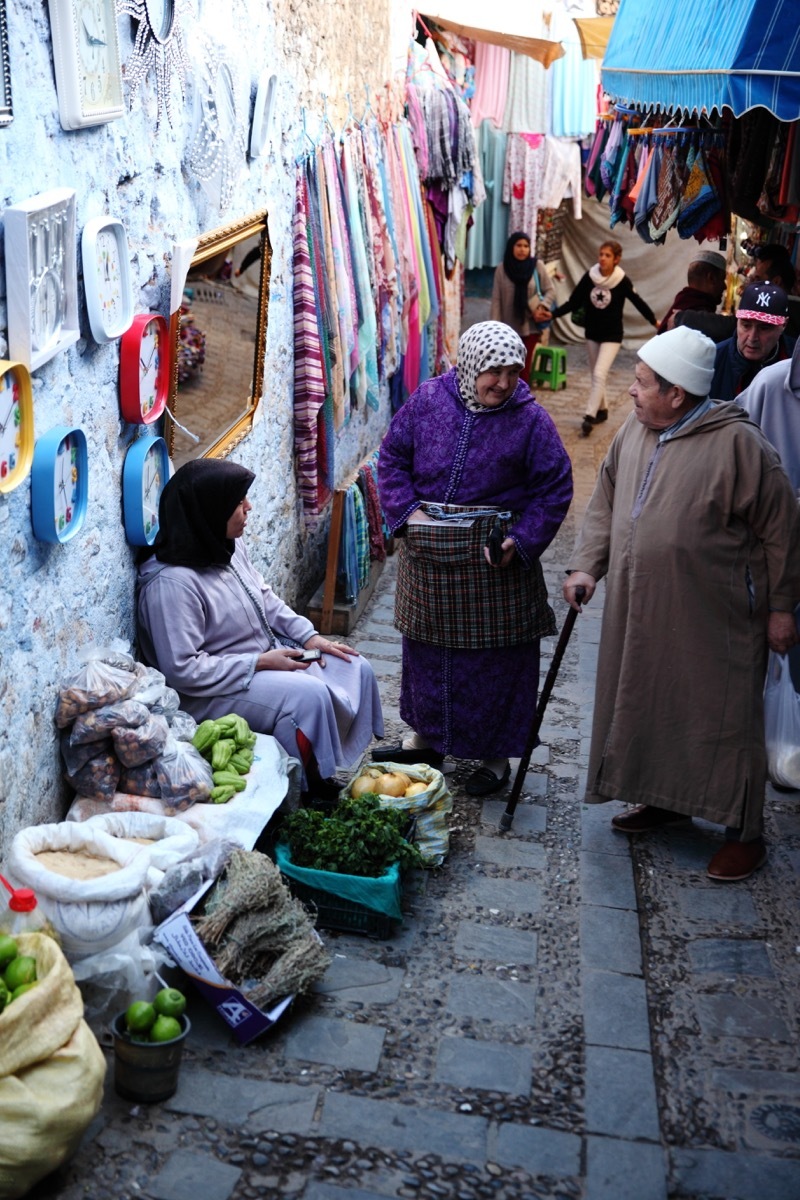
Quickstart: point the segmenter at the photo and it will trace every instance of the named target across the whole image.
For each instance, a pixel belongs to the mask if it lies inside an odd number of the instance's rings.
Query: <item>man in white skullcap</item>
[[[724,292],[726,280],[726,260],[724,255],[718,252],[706,249],[697,251],[688,266],[687,273],[687,285],[676,294],[668,311],[658,326],[658,333],[662,334],[679,323],[677,315],[686,312],[708,316],[715,314]]]
[[[800,517],[795,494],[772,446],[736,405],[717,402],[708,397],[716,345],[696,330],[680,327],[650,340],[641,348],[630,393],[634,407],[609,449],[588,507],[564,589],[566,602],[580,611],[575,589],[584,588],[583,602],[590,600],[601,577],[607,580],[585,801],[598,804],[616,798],[637,806],[611,820],[615,830],[632,835],[670,827],[695,816],[726,827],[727,838],[708,864],[709,877],[720,882],[748,878],[766,859],[762,822],[766,775],[762,693],[768,648],[782,654],[798,641],[793,611],[800,598]]]

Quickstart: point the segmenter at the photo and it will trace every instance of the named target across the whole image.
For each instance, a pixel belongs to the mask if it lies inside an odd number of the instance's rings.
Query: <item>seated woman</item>
[[[226,460],[198,459],[182,465],[164,488],[160,504],[160,525],[153,549],[139,567],[137,612],[142,656],[160,670],[180,695],[182,707],[199,721],[234,712],[244,717],[254,731],[273,735],[289,755],[302,759],[310,789],[358,759],[373,737],[383,735],[383,719],[376,680],[368,663],[352,647],[326,639],[275,595],[251,563],[241,538],[252,506],[246,495],[255,477],[248,469]],[[317,663],[302,662],[302,649],[320,649],[322,656]]]

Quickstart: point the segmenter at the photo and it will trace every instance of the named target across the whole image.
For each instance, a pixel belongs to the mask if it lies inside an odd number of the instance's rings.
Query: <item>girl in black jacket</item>
[[[553,319],[578,309],[584,309],[586,342],[592,376],[591,388],[581,429],[582,436],[589,436],[594,425],[607,419],[608,409],[605,394],[606,379],[618,352],[623,338],[623,308],[626,300],[630,300],[653,326],[658,326],[654,313],[635,290],[630,279],[619,265],[622,255],[622,247],[618,242],[610,241],[601,244],[598,254],[598,262],[582,276],[568,300],[552,312]]]

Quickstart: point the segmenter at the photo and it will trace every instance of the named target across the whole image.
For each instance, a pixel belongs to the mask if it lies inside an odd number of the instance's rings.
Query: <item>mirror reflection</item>
[[[264,213],[202,236],[187,275],[180,312],[173,316],[171,329],[173,361],[170,401],[174,421],[167,417],[167,441],[176,468],[194,457],[228,455],[252,427],[253,415],[261,397],[268,300],[270,250]]]

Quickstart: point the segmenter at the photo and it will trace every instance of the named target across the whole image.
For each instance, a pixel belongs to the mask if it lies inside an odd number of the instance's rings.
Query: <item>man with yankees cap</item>
[[[750,384],[761,369],[791,357],[794,341],[785,332],[789,311],[787,296],[783,289],[772,283],[759,281],[748,284],[743,291],[736,313],[736,333],[717,346],[714,369],[710,392],[711,398],[732,401]]]

